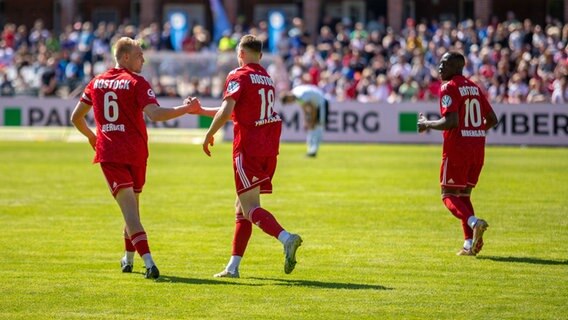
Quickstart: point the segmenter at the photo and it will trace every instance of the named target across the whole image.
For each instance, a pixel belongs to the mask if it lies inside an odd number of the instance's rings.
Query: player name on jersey
[[[486,136],[486,132],[483,130],[461,130],[461,136],[464,137],[484,137]]]
[[[277,114],[277,115],[264,119],[262,119],[255,121],[255,126],[259,126],[271,123],[282,121],[281,117]]]
[[[102,132],[109,132],[116,131],[125,132],[125,125],[123,124],[117,124],[110,123],[106,124],[103,124],[101,127]]]
[[[130,89],[129,85],[130,85],[131,80],[127,80],[123,79],[119,80],[97,79],[93,85],[94,90],[95,89],[123,89],[128,90]]]
[[[471,95],[474,96],[478,96],[480,95],[479,88],[478,88],[474,86],[463,86],[458,88],[461,96],[467,96]]]
[[[273,80],[269,77],[263,75],[255,74],[250,74],[250,78],[252,83],[254,84],[258,84],[274,86],[274,84]]]

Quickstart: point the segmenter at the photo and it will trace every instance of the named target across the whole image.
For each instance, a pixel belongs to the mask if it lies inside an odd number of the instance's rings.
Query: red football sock
[[[136,251],[136,250],[130,239],[125,229],[124,231],[124,237],[125,251],[132,252]]]
[[[472,204],[471,199],[469,195],[461,195],[460,198],[464,204],[469,209],[473,216],[474,215],[475,215],[474,209]]]
[[[462,228],[463,228],[466,239],[472,239],[473,237],[473,229],[468,225],[468,221],[462,221]],[[474,209],[469,195],[464,196],[463,194],[460,198],[464,204],[470,211],[473,216],[475,215]]]
[[[467,221],[463,221],[463,219],[461,222],[465,240],[469,239],[473,239],[473,229],[468,225]]]
[[[284,230],[279,224],[273,215],[269,212],[261,207],[256,208],[251,210],[249,214],[250,220],[255,224],[261,228],[264,232],[276,238],[277,238],[280,233]]]
[[[130,239],[131,238],[124,238],[125,247],[125,251],[132,252],[136,251],[136,249],[132,243]]]
[[[131,236],[131,241],[139,255],[142,256],[145,254],[150,253],[150,251],[149,247],[146,233],[143,231],[135,234]]]
[[[237,215],[234,233],[234,236],[232,244],[232,255],[240,256],[240,257],[244,256],[245,251],[252,233],[252,223],[244,217],[242,213],[238,213]]]
[[[458,196],[452,195],[446,195],[443,199],[444,204],[453,215],[457,218],[461,220],[465,239],[471,239],[473,235],[473,231],[467,224],[468,218],[473,215],[467,206],[461,200]]]

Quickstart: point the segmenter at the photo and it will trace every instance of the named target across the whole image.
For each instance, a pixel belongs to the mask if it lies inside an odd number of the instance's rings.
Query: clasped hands
[[[200,102],[198,98],[189,96],[188,97],[184,99],[183,104],[188,107],[188,109],[187,113],[190,114],[198,114],[202,111],[202,107]]]

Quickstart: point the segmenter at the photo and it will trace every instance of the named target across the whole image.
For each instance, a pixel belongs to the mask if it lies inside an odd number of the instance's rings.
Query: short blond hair
[[[257,54],[262,52],[263,44],[262,46],[262,41],[258,40],[259,39],[255,36],[250,34],[246,34],[248,35],[245,35],[240,39],[239,46],[242,49],[246,49]]]
[[[133,39],[128,37],[121,37],[120,39],[116,41],[114,48],[114,55],[117,62],[121,59],[124,54],[129,53],[131,52],[134,47],[140,47],[140,45],[139,41]]]

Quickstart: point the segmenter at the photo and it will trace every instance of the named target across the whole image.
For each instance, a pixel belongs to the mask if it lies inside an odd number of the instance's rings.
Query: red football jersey
[[[451,112],[458,112],[458,127],[450,130],[444,130],[443,133],[444,140],[443,151],[445,155],[469,156],[473,154],[478,154],[482,156],[484,151],[486,130],[485,121],[486,115],[492,111],[492,107],[483,94],[482,90],[473,82],[463,76],[459,75],[453,77],[451,80],[442,85],[440,95],[440,110],[442,117]]]
[[[230,72],[226,80],[224,94],[224,99],[231,97],[236,103],[232,115],[234,126],[234,132],[233,151],[234,155],[241,152],[251,156],[274,156],[278,154],[282,123],[281,118],[274,108],[276,97],[273,81],[263,67],[258,64],[251,63]]]
[[[147,132],[143,112],[144,107],[150,104],[158,104],[155,95],[148,82],[141,76],[124,69],[113,68],[91,80],[85,89],[81,98],[82,102],[93,106],[97,134],[95,162],[110,162],[140,165],[145,165],[148,157]]]

